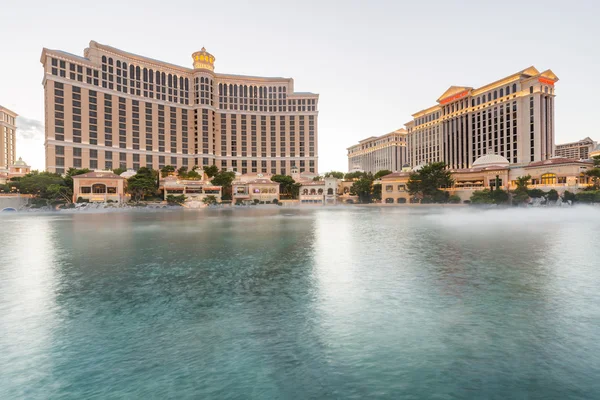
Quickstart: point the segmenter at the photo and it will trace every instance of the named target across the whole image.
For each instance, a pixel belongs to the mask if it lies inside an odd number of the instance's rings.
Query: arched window
[[[311,189],[310,192],[311,195],[315,195],[316,194],[316,190],[315,189]]]
[[[516,83],[512,85],[512,92],[513,94],[516,93],[517,89],[517,87]]]
[[[488,102],[491,101],[491,93],[488,93],[487,96],[487,100]]]
[[[481,99],[479,96],[477,99],[477,105],[480,105],[481,103]]]
[[[108,59],[108,64],[111,65],[113,65],[113,59],[111,58]]]
[[[552,185],[556,184],[556,180],[557,180],[556,174],[550,173],[546,173],[541,176],[541,184],[544,185]]]
[[[143,82],[147,83],[148,81],[148,70],[149,69],[145,68],[143,70]]]
[[[303,189],[303,195],[308,195],[308,189]]]
[[[332,188],[328,188],[327,193],[327,195],[333,195],[334,193],[333,194],[333,190]]]
[[[495,90],[493,93],[493,99],[496,100],[498,96],[498,92]]]
[[[149,71],[149,81],[151,84],[154,83],[154,72],[151,68]]]
[[[178,87],[178,79],[177,75],[174,75],[173,78],[173,84],[175,89],[179,88]]]
[[[510,93],[510,86],[507,86],[506,89],[506,95],[508,96]]]
[[[185,78],[181,77],[179,79],[179,85],[180,89],[183,89],[184,87],[184,79]]]
[[[102,56],[102,63],[106,63],[107,61],[107,60],[106,56]]]
[[[156,84],[159,85],[161,84],[161,75],[159,71],[156,71]]]
[[[238,85],[234,85],[234,97],[237,97],[238,95]]]
[[[392,198],[386,198],[385,201],[386,204],[392,204],[394,203],[394,199]]]
[[[136,66],[136,80],[140,80],[141,70],[142,69],[138,66]]]
[[[92,185],[92,193],[97,194],[102,194],[106,193],[106,185],[104,184],[96,184]]]
[[[168,76],[168,86],[171,87],[172,87],[172,76],[170,73]]]
[[[504,96],[504,90],[502,87],[499,92],[499,96],[502,97]]]
[[[166,78],[166,74],[163,72],[161,75],[161,85],[165,86],[167,81]],[[163,94],[164,92],[164,87],[163,89]]]
[[[118,60],[117,59],[116,66],[117,68],[121,68],[121,62]]]
[[[135,79],[135,69],[134,65],[130,65],[130,77],[132,80]]]
[[[321,188],[319,189],[318,190],[318,194],[321,195],[323,194],[323,189]]]

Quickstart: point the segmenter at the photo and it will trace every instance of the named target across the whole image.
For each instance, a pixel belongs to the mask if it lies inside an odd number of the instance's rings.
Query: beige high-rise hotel
[[[82,57],[57,50],[43,49],[41,59],[44,69],[46,146],[46,170],[62,173],[68,168],[113,169],[119,167],[137,169],[143,166],[159,169],[166,165],[181,167],[216,165],[220,168],[246,173],[289,174],[293,165],[306,172],[318,173],[318,94],[295,92],[293,79],[220,74],[214,72],[215,57],[203,49],[192,54],[193,68],[186,68],[130,53],[92,41]]]
[[[477,158],[491,153],[503,156],[512,164],[525,164],[549,159],[553,156],[555,135],[554,126],[554,110],[555,84],[559,79],[550,69],[540,73],[534,66],[526,69],[479,88],[452,86],[440,96],[435,105],[413,114],[413,120],[405,125],[408,132],[407,144],[409,164],[414,167],[427,163],[443,161],[452,169],[469,168]]]
[[[1,106],[0,107],[0,168],[7,168],[16,163],[16,120],[17,114]]]
[[[369,137],[352,146],[347,149],[348,163],[348,171],[359,171],[369,172],[374,174],[381,170],[400,171],[407,161],[406,152],[407,154],[406,141],[407,131],[402,128],[390,133],[377,137]]]

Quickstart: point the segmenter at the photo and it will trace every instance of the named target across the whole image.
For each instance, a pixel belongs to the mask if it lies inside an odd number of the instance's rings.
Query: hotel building
[[[559,79],[550,69],[540,73],[534,66],[479,88],[452,86],[438,98],[437,104],[411,115],[414,119],[405,125],[408,132],[407,144],[409,164],[413,167],[424,164],[443,161],[452,169],[470,168],[475,160],[487,154],[496,154],[506,158],[512,164],[523,164],[550,159],[554,154],[554,102],[555,92],[554,85]]]
[[[0,168],[4,168],[7,169],[17,161],[16,156],[16,120],[17,114],[1,106],[0,107]]]
[[[348,163],[348,171],[361,170],[365,172],[375,173],[381,170],[399,171],[407,161],[407,150],[406,143],[407,131],[404,129],[399,129],[395,131],[379,137],[370,137],[359,142],[359,144],[352,146],[347,149]]]
[[[590,154],[596,147],[598,143],[587,137],[579,141],[557,145],[555,149],[555,156],[579,160],[585,160],[590,158]]]
[[[96,169],[131,168],[136,170],[143,166],[159,169],[166,165],[185,167],[214,165],[241,173],[288,174],[294,165],[306,172],[318,173],[318,127],[318,94],[294,92],[294,79],[257,77],[214,73],[215,57],[203,49],[192,54],[193,68],[186,68],[130,53],[92,41],[82,57],[57,50],[43,49],[41,59],[44,69],[46,147],[46,170],[62,173],[70,167]]]

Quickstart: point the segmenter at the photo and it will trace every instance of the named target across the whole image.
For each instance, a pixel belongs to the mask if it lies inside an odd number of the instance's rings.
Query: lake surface
[[[481,211],[466,208],[354,207],[289,209],[259,208],[193,211],[26,215],[0,215],[0,399],[167,399],[587,399],[600,398],[600,208],[495,210]]]

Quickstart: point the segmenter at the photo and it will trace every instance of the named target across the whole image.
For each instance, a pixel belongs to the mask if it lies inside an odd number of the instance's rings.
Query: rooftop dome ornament
[[[201,50],[192,54],[193,62],[194,69],[206,69],[214,72],[214,65],[215,57],[211,54],[206,51],[204,46]]]

